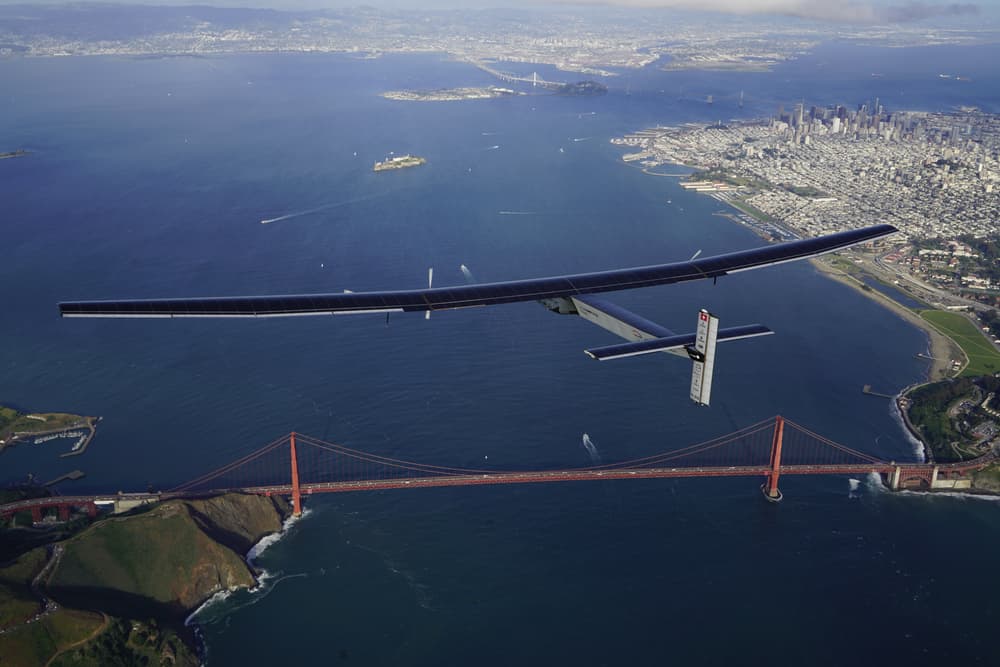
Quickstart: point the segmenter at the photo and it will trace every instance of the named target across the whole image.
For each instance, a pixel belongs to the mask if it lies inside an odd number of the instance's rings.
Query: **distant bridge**
[[[558,90],[567,84],[561,82],[556,82],[544,80],[534,71],[531,76],[520,76],[512,73],[499,70],[479,60],[471,60],[470,63],[483,71],[488,73],[506,83],[529,83],[534,87],[540,87],[551,90]]]
[[[632,460],[577,468],[511,471],[452,467],[396,459],[353,449],[294,432],[284,436],[236,460],[166,492],[102,494],[37,498],[0,505],[0,517],[7,518],[22,512],[30,512],[34,521],[40,521],[47,509],[55,508],[60,519],[66,520],[75,508],[96,516],[99,504],[112,506],[115,512],[170,498],[196,497],[226,492],[290,496],[295,514],[300,513],[303,495],[395,489],[591,481],[708,477],[761,477],[764,497],[774,501],[782,499],[777,482],[782,475],[882,475],[890,489],[969,489],[972,473],[997,460],[993,453],[971,461],[949,464],[906,463],[888,462],[831,441],[779,416],[704,442]]]

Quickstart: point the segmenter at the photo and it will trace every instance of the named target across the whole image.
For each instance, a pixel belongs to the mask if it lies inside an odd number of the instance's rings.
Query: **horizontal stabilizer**
[[[600,361],[622,358],[689,347],[696,343],[696,334],[692,333],[636,342],[612,345],[589,349],[585,352],[593,358]],[[753,324],[718,330],[718,342],[755,337],[772,334],[772,330],[760,324]]]

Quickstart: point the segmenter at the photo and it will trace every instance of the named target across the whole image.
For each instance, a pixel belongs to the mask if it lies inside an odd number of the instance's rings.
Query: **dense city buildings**
[[[943,113],[886,110],[876,99],[853,108],[796,105],[763,121],[656,128],[638,132],[612,141],[632,149],[623,159],[649,170],[665,164],[683,164],[698,170],[685,187],[708,193],[741,209],[757,220],[802,236],[812,236],[887,221],[902,230],[893,242],[899,247],[878,261],[895,266],[955,293],[996,290],[992,267],[997,255],[972,249],[970,243],[996,236],[1000,201],[1000,117],[969,108]]]

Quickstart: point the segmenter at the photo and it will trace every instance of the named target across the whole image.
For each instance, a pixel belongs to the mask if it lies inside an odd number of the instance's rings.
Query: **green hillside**
[[[47,665],[169,665],[193,667],[198,664],[191,630],[183,625],[184,618],[214,593],[257,584],[242,555],[265,535],[280,530],[288,508],[283,500],[228,493],[214,498],[170,501],[128,515],[105,518],[58,544],[29,551],[0,570],[0,629],[0,665]],[[60,608],[43,613],[42,594],[60,603]],[[48,563],[50,568],[38,581],[38,590],[32,590],[32,582]]]

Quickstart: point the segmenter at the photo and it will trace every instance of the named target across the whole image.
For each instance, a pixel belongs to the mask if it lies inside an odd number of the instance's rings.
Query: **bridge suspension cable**
[[[286,493],[294,486],[294,494],[367,488],[395,488],[402,485],[431,486],[575,479],[617,479],[625,475],[636,478],[680,476],[765,475],[775,489],[778,475],[785,473],[860,471],[867,467],[889,465],[876,457],[839,444],[797,424],[778,417],[761,421],[728,434],[683,447],[627,460],[588,466],[529,470],[509,470],[448,466],[407,460],[352,448],[298,433],[283,436],[242,457],[172,489],[173,494],[225,489],[244,489],[256,493]],[[289,484],[289,471],[295,479]]]

